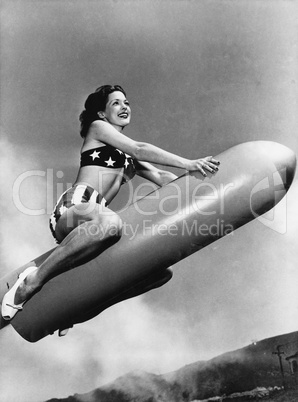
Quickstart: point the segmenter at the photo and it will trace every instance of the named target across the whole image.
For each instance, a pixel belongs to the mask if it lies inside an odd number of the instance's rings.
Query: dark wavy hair
[[[109,95],[110,94],[116,91],[121,91],[126,97],[126,94],[122,87],[118,85],[103,85],[95,90],[95,92],[90,94],[87,98],[84,105],[85,109],[82,112],[79,117],[81,124],[81,128],[80,133],[83,138],[85,138],[87,134],[89,128],[92,122],[96,120],[100,120],[99,115],[98,117],[98,112],[105,110]]]

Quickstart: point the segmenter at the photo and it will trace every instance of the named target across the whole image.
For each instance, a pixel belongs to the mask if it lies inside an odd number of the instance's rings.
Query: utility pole
[[[282,377],[282,383],[285,390],[286,390],[286,386],[284,374],[283,368],[281,355],[285,353],[279,349],[283,346],[282,345],[278,345],[276,349],[277,349],[277,352],[273,352],[271,353],[277,355],[279,359],[280,369]]]

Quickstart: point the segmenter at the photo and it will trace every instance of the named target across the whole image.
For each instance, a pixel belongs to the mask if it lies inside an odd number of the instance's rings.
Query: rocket
[[[26,302],[23,309],[9,323],[1,317],[0,328],[10,323],[23,338],[30,342],[35,342],[54,332],[86,321],[96,316],[109,307],[123,300],[136,296],[163,285],[172,277],[172,265],[223,237],[231,235],[238,228],[255,219],[261,219],[263,214],[273,208],[286,194],[294,178],[296,165],[296,157],[292,150],[278,143],[267,141],[254,141],[237,145],[216,156],[220,163],[220,169],[214,174],[208,173],[206,178],[199,172],[189,172],[135,202],[119,213],[123,223],[121,239],[90,262],[54,277],[45,284],[42,289]],[[0,279],[0,295],[1,301],[7,289],[7,285],[12,286],[21,272],[27,267],[33,265],[38,266],[54,250],[49,251]],[[184,275],[192,275],[189,271]],[[259,241],[266,242],[266,238]]]

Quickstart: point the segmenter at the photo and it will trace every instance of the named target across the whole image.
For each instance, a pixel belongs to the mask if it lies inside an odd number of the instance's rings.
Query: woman
[[[107,207],[118,192],[122,184],[129,181],[136,173],[161,187],[177,177],[173,174],[152,166],[149,162],[185,169],[191,171],[198,170],[206,177],[206,171],[214,173],[218,168],[219,162],[211,157],[193,160],[186,159],[168,152],[148,143],[135,141],[123,134],[123,130],[130,123],[131,115],[131,109],[124,90],[119,86],[106,85],[99,88],[86,99],[84,111],[80,114],[81,128],[81,135],[84,139],[81,151],[81,166],[75,184],[61,196],[50,219],[50,227],[56,240],[59,245],[47,259],[38,267],[29,267],[20,275],[18,280],[5,295],[2,302],[2,315],[4,319],[9,320],[21,309],[26,301],[52,277],[83,264],[94,258],[120,238],[122,223],[120,217]]]

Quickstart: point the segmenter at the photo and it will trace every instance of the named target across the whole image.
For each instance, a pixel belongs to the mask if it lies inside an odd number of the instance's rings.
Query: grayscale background
[[[141,0],[99,1],[1,0],[1,101],[1,167],[1,213],[0,272],[2,276],[55,245],[48,228],[48,217],[56,198],[76,178],[81,142],[78,117],[88,94],[102,84],[121,84],[125,89],[132,108],[132,123],[124,132],[133,139],[152,143],[174,153],[190,158],[216,155],[234,145],[251,140],[273,140],[298,151],[297,130],[297,35],[298,7],[295,1],[238,0],[164,1]],[[242,347],[256,340],[297,330],[298,304],[298,250],[297,246],[298,230],[297,204],[298,184],[296,179],[285,200],[261,221],[257,220],[176,265],[173,280],[162,288],[109,309],[91,321],[77,326],[64,338],[48,337],[35,344],[26,343],[10,326],[2,330],[0,335],[1,371],[0,382],[1,396],[4,401],[37,401],[87,392],[132,370],[143,370],[158,374],[178,369],[184,365]],[[126,205],[131,187],[125,185],[111,207],[116,210]],[[19,203],[27,210],[38,212],[35,216],[21,210]],[[152,186],[143,185],[144,194],[152,190]],[[145,183],[137,177],[134,186]],[[185,172],[172,169],[177,175]]]

